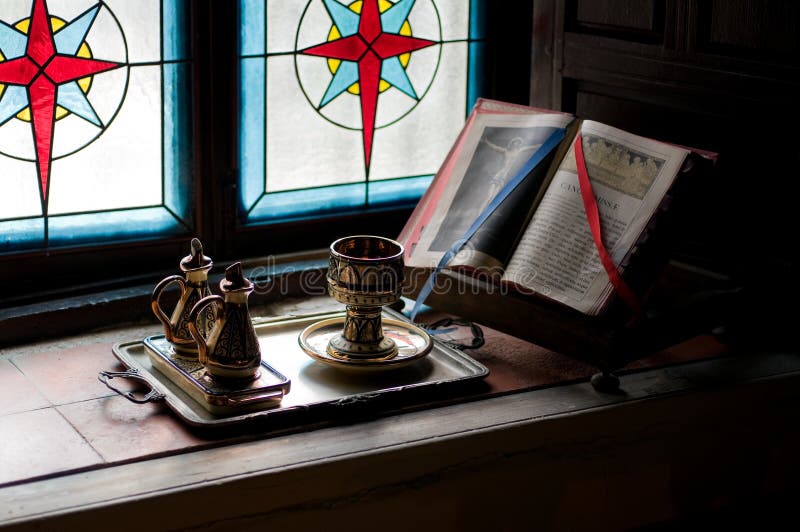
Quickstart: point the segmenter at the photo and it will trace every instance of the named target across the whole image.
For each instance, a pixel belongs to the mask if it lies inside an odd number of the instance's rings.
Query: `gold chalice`
[[[330,248],[330,258],[327,280],[329,294],[337,301],[346,304],[346,314],[323,319],[306,327],[297,338],[301,348],[316,361],[345,371],[362,372],[393,370],[413,364],[429,354],[433,348],[433,341],[425,330],[403,319],[386,316],[382,319],[382,307],[396,302],[400,296],[403,277],[403,246],[393,240],[376,236],[359,235],[346,237],[333,242]]]
[[[403,246],[395,241],[384,237],[360,235],[341,238],[330,245],[330,259],[327,277],[329,295],[346,306],[346,315],[342,332],[330,339],[326,350],[330,356],[341,359],[391,359],[397,355],[398,348],[393,339],[384,336],[381,315],[382,306],[391,304],[399,300],[403,278]]]

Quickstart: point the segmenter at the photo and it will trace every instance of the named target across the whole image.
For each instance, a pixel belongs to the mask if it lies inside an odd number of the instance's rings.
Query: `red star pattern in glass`
[[[365,164],[369,170],[374,135],[382,65],[384,60],[435,45],[434,41],[385,32],[382,28],[378,0],[364,0],[362,4],[358,29],[355,34],[311,47],[300,52],[304,54],[354,62],[358,63],[363,136]]]
[[[51,163],[57,92],[58,86],[73,81],[124,66],[120,63],[56,54],[50,18],[45,0],[34,0],[25,55],[21,57],[0,63],[0,83],[10,85],[18,85],[27,87],[35,147],[35,152],[43,209],[46,213],[48,189]]]

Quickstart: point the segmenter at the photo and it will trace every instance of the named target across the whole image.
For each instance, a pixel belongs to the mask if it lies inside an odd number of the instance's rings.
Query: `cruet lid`
[[[201,269],[209,269],[213,266],[213,262],[211,258],[203,254],[203,249],[201,241],[197,238],[192,238],[190,248],[190,254],[183,258],[180,263],[180,266],[183,271],[189,271]]]
[[[220,283],[220,288],[223,292],[244,291],[251,291],[254,287],[253,283],[243,275],[241,264],[239,261],[229,266],[225,271],[225,278]]]

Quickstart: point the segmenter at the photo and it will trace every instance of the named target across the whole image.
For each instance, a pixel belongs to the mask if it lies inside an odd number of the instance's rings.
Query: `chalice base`
[[[382,319],[384,337],[392,340],[397,348],[396,355],[384,358],[347,357],[343,358],[332,356],[327,349],[332,339],[342,334],[345,316],[324,319],[309,325],[299,334],[298,340],[303,351],[316,361],[340,370],[357,373],[390,371],[412,365],[426,356],[432,351],[433,341],[426,331],[404,320],[387,317]]]
[[[398,349],[396,343],[390,338],[384,337],[377,341],[373,342],[357,342],[348,340],[343,334],[339,334],[331,338],[327,346],[326,351],[329,355],[335,358],[344,360],[351,359],[389,360],[398,354]]]

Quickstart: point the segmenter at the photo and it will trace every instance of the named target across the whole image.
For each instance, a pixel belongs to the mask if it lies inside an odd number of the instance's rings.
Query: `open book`
[[[599,214],[602,242],[619,273],[624,276],[630,258],[680,172],[690,151],[680,147],[635,135],[597,122],[580,120],[568,114],[480,99],[450,153],[398,238],[406,248],[406,265],[413,268],[434,268],[455,245],[459,251],[446,265],[446,269],[464,271],[496,286],[553,300],[589,315],[603,314],[616,290],[602,264],[588,223],[578,175],[574,145],[576,135],[580,135],[587,173]],[[521,178],[521,170],[558,128],[566,131],[562,142]],[[492,212],[468,239],[463,236],[483,212]],[[510,193],[507,184],[512,180],[520,182]],[[506,199],[495,201],[501,190]]]

